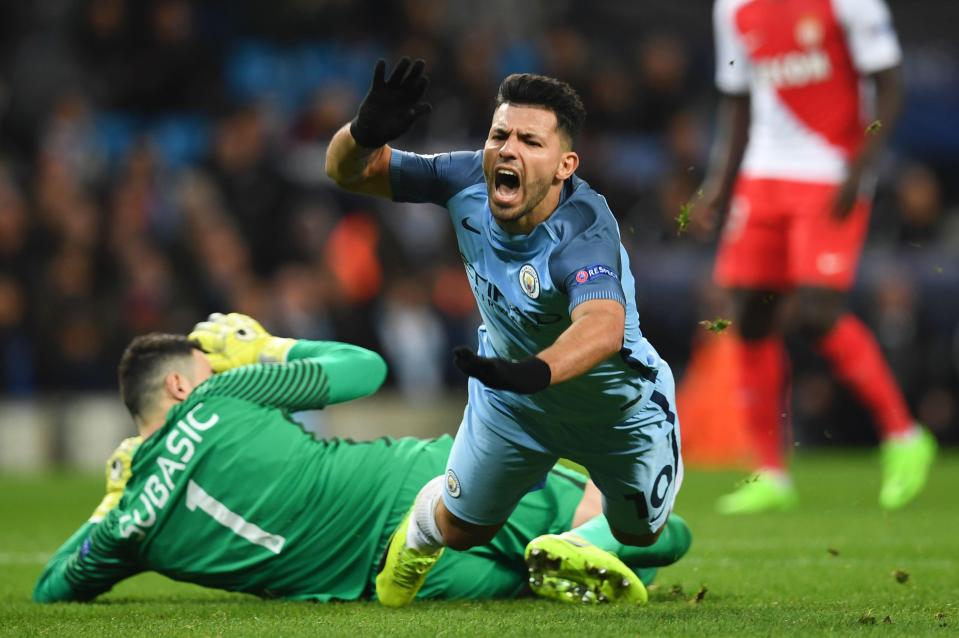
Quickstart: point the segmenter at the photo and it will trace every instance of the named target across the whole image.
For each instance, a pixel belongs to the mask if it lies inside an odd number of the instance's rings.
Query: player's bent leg
[[[567,603],[581,603],[592,604],[614,602],[641,605],[648,601],[648,594],[639,576],[616,556],[593,545],[571,532],[561,534],[547,534],[532,540],[527,547],[525,557],[528,568],[530,589],[537,595]]]
[[[444,544],[451,549],[458,551],[464,551],[476,546],[488,544],[504,524],[488,525],[477,525],[460,519],[447,509],[445,503],[441,500],[438,504],[436,511],[436,522],[442,534]]]
[[[377,600],[386,607],[399,607],[410,603],[416,596],[425,581],[427,575],[443,553],[443,539],[435,520],[435,511],[440,498],[444,476],[439,476],[430,481],[419,492],[409,512],[398,525],[391,538],[375,581]]]

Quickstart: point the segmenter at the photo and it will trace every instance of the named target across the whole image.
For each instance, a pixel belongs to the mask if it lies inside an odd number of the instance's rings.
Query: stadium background
[[[59,464],[97,467],[132,425],[114,396],[116,361],[130,337],[150,330],[183,331],[211,311],[237,310],[254,315],[276,334],[351,341],[383,352],[391,367],[388,390],[380,397],[306,419],[318,432],[366,438],[386,433],[429,434],[456,428],[466,383],[450,364],[450,347],[475,341],[476,313],[444,211],[436,207],[392,204],[342,193],[323,175],[324,146],[337,127],[351,117],[377,57],[418,56],[428,60],[434,112],[396,145],[423,152],[478,147],[485,136],[496,86],[505,73],[528,69],[565,78],[581,91],[590,114],[580,146],[583,176],[606,195],[620,223],[636,276],[643,330],[682,378],[696,345],[711,343],[698,321],[723,315],[722,301],[708,282],[716,234],[698,224],[694,207],[688,232],[678,234],[675,218],[685,203],[694,202],[710,142],[715,103],[709,1],[469,1],[465,0],[220,2],[93,0],[0,3],[0,469],[32,469]],[[953,29],[959,10],[954,0],[891,1],[905,53],[906,108],[884,162],[869,241],[851,303],[876,332],[913,408],[945,443],[959,440],[959,98],[959,50]],[[799,445],[863,444],[875,441],[866,415],[828,376],[822,362],[794,347],[794,425]]]

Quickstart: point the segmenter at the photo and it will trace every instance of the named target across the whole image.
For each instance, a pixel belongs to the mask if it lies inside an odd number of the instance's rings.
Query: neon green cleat
[[[751,477],[743,484],[734,491],[719,498],[716,505],[718,511],[722,514],[744,514],[774,511],[784,511],[792,509],[798,505],[798,496],[794,487],[790,483],[785,482],[766,472],[758,472]]]
[[[648,596],[646,589],[639,577],[615,555],[601,549],[570,533],[560,535],[550,534],[535,538],[526,546],[525,560],[528,567],[530,587],[535,594],[567,603],[581,603],[592,604],[615,602],[637,605],[647,604]]]
[[[394,532],[387,549],[384,562],[376,578],[376,594],[380,603],[388,607],[400,607],[409,604],[420,590],[429,572],[443,553],[443,547],[433,554],[425,554],[406,546],[406,539],[411,510],[404,518]]]
[[[888,510],[900,508],[915,498],[924,486],[937,451],[937,443],[931,432],[920,426],[916,435],[905,439],[890,439],[881,445],[881,459],[883,471],[883,479],[879,497],[880,506]]]

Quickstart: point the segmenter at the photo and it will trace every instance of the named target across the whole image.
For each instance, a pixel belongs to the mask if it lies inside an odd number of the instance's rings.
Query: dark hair
[[[169,364],[175,359],[192,356],[192,351],[200,348],[182,335],[159,333],[151,333],[134,338],[123,353],[118,368],[118,376],[121,398],[133,417],[139,417],[152,399],[152,393],[159,389],[162,378],[169,370]]]
[[[570,143],[575,141],[580,132],[586,117],[586,111],[581,99],[575,90],[568,83],[546,76],[527,73],[513,74],[506,77],[499,86],[496,102],[497,107],[505,103],[543,107],[553,112],[557,119],[557,127],[568,136]]]

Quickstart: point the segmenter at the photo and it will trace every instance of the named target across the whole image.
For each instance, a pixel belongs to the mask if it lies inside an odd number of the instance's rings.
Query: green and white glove
[[[277,337],[271,336],[254,318],[238,313],[213,313],[204,321],[196,324],[187,339],[196,342],[207,355],[214,373],[218,373],[242,366],[260,363],[285,363],[289,350],[297,343],[295,339]]]

